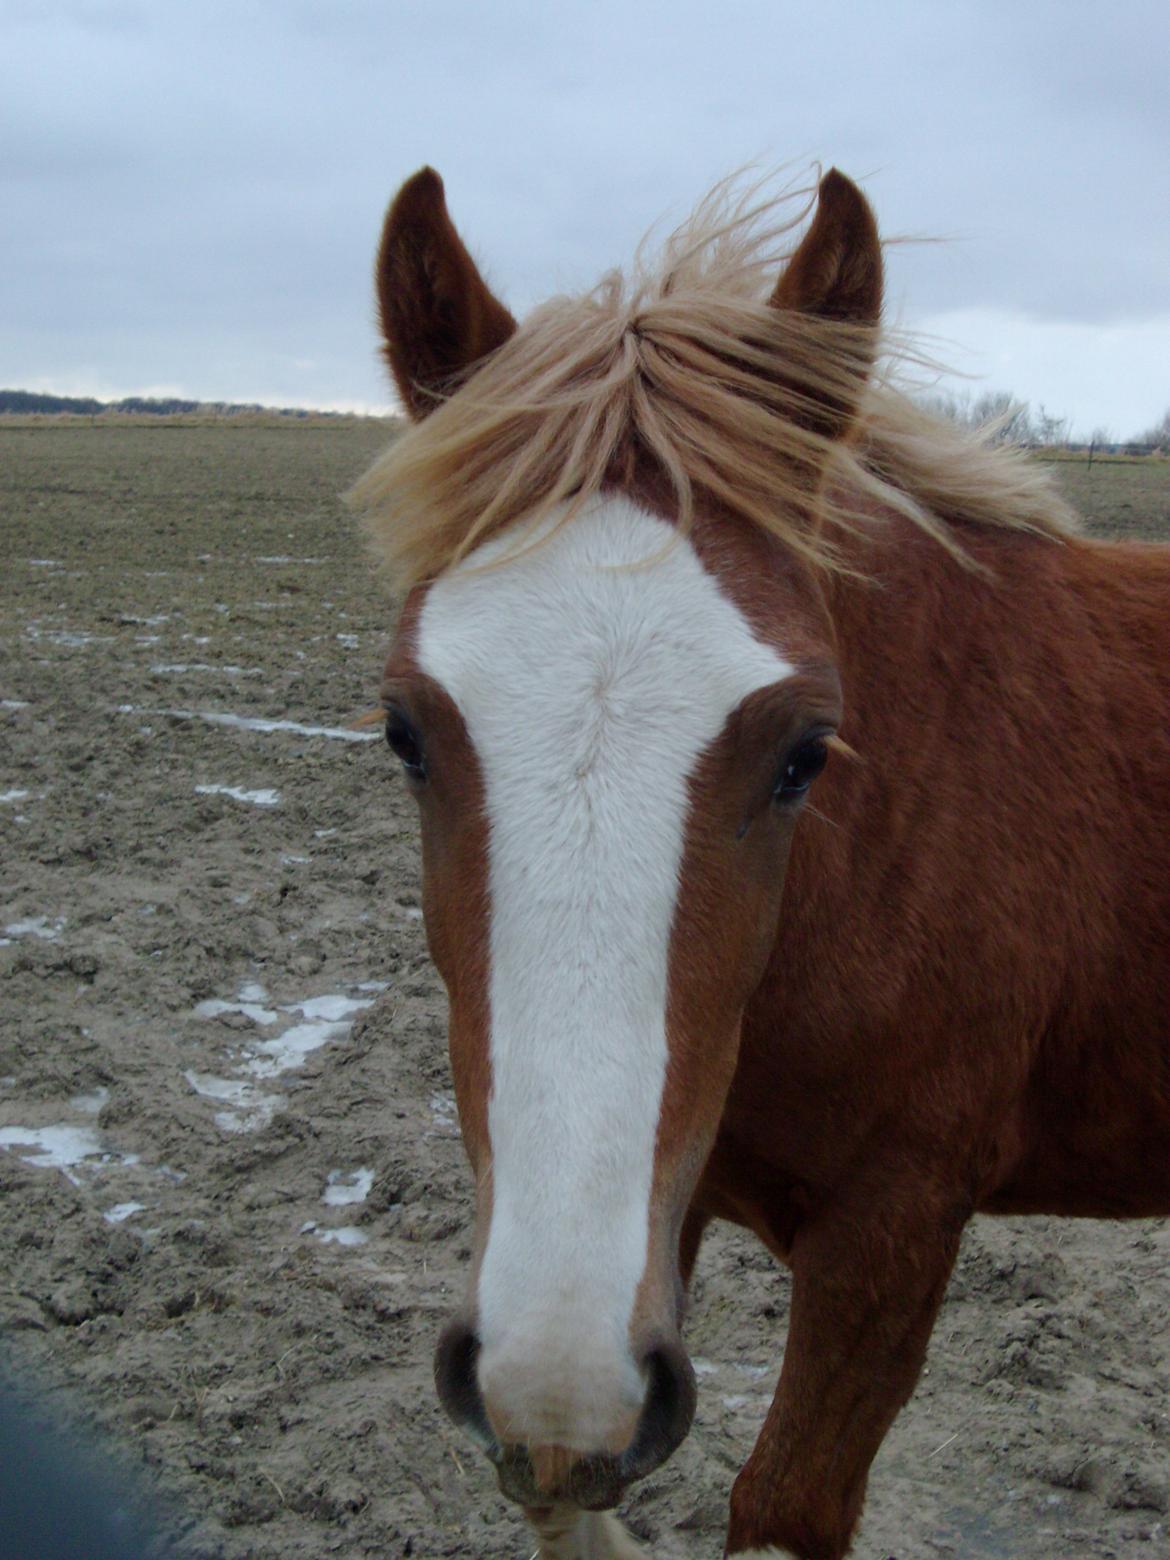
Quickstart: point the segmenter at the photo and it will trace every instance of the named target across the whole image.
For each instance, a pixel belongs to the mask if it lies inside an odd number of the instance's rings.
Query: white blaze
[[[667,1060],[667,963],[688,808],[688,776],[731,712],[751,691],[789,676],[793,668],[758,639],[676,530],[622,497],[598,500],[533,551],[485,570],[513,541],[495,538],[430,588],[421,616],[417,652],[419,667],[444,687],[461,712],[482,768],[489,827],[492,1214],[478,1288],[482,1385],[534,1444],[546,1440],[594,1451],[624,1411],[636,1410],[644,1390],[629,1350],[629,1325],[646,1255],[655,1140]]]

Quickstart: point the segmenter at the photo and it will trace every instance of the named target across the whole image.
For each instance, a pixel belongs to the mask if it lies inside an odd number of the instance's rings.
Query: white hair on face
[[[444,687],[460,711],[481,765],[489,829],[492,1214],[479,1280],[480,1378],[486,1397],[530,1441],[595,1451],[623,1415],[638,1408],[644,1387],[629,1349],[629,1325],[646,1255],[655,1142],[667,1059],[667,965],[694,765],[747,694],[789,676],[795,669],[757,638],[682,535],[623,496],[599,499],[537,547],[488,568],[511,540],[491,541],[431,586],[421,613],[416,654],[420,669]]]

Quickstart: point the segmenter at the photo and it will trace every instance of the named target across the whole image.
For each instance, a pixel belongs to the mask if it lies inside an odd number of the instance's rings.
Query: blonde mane
[[[793,235],[815,204],[815,188],[770,195],[759,184],[742,191],[730,180],[712,192],[651,262],[644,243],[629,274],[610,272],[589,294],[545,303],[427,417],[397,438],[348,495],[398,588],[437,576],[491,536],[515,527],[518,539],[560,505],[565,524],[590,496],[647,457],[665,473],[675,494],[680,528],[690,527],[699,493],[830,568],[839,564],[838,533],[867,526],[876,508],[897,511],[963,558],[953,521],[1063,535],[1076,525],[1043,471],[1022,452],[998,447],[923,410],[897,385],[907,366],[925,361],[909,339],[769,306],[769,294],[794,248]],[[842,440],[825,431],[824,405],[851,406],[861,401],[852,437]]]

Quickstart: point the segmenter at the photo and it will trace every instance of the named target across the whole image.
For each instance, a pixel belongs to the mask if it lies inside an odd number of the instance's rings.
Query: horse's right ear
[[[422,418],[482,359],[504,343],[516,329],[516,321],[488,288],[448,216],[442,181],[434,170],[426,166],[404,183],[387,212],[376,263],[376,288],[385,355],[405,407],[414,421]]]
[[[770,301],[772,306],[860,325],[875,326],[879,323],[883,288],[883,262],[877,224],[867,200],[855,184],[833,167],[820,182],[815,218],[778,281]]]
[[[846,325],[862,326],[851,343],[840,342],[842,374],[818,387],[802,387],[808,401],[797,419],[829,437],[841,437],[854,421],[876,352],[883,291],[882,251],[877,225],[870,206],[857,186],[834,168],[821,180],[815,217],[779,279],[769,302],[772,307]]]

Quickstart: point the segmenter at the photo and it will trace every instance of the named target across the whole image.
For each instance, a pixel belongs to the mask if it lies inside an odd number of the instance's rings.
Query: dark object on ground
[[[142,1497],[133,1482],[98,1455],[76,1435],[62,1430],[8,1385],[0,1384],[0,1560],[164,1560],[173,1552],[155,1534],[144,1513]]]

